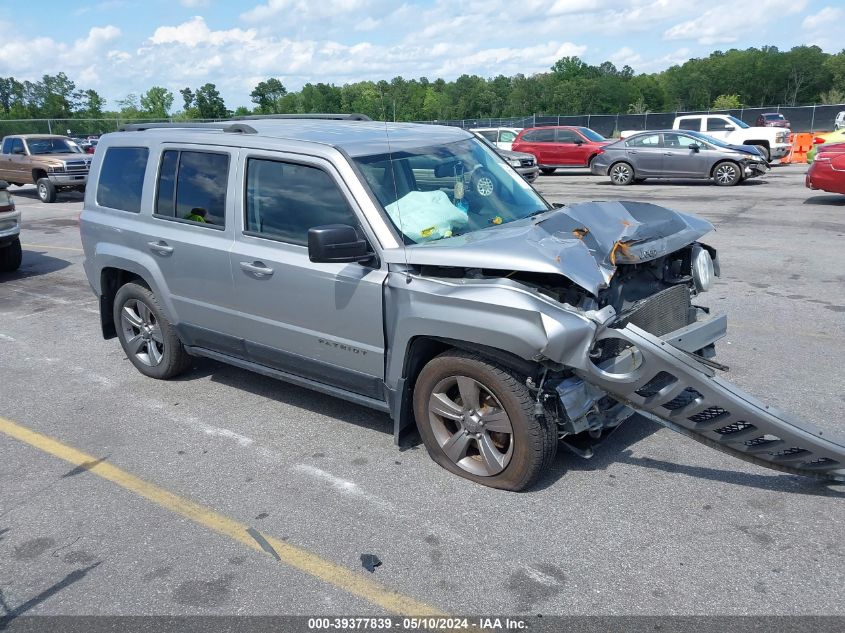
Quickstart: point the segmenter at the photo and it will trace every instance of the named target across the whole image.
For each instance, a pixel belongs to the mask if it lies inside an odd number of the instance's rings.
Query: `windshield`
[[[589,128],[581,127],[577,129],[584,137],[592,141],[599,142],[608,140],[600,134]]]
[[[727,118],[738,127],[741,128],[745,129],[746,128],[750,128],[750,126],[744,122],[732,116],[728,116]]]
[[[475,139],[467,139],[458,142],[393,153],[359,157],[355,160],[368,184],[406,244],[430,242],[512,222],[550,209],[547,203],[491,149]]]
[[[61,154],[68,153],[81,153],[81,149],[74,143],[68,139],[58,138],[34,138],[27,141],[29,149],[31,155]]]

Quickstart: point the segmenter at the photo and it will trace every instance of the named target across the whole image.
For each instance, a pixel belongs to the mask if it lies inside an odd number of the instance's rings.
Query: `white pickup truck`
[[[718,114],[686,115],[676,117],[673,124],[673,129],[698,131],[732,144],[755,146],[768,161],[778,159],[787,155],[791,148],[788,129],[769,127],[753,127],[730,115]]]

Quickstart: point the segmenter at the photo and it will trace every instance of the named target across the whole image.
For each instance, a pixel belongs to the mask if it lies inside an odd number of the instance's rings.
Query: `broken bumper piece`
[[[600,363],[587,362],[574,371],[578,377],[642,414],[709,446],[756,464],[787,472],[845,481],[845,440],[797,420],[773,407],[768,406],[714,375],[714,371],[687,350],[689,346],[681,345],[698,331],[694,328],[680,337],[674,332],[659,338],[630,323],[623,328],[601,327],[595,342],[611,339],[620,351],[614,358]],[[693,349],[708,337],[702,337],[690,344]]]

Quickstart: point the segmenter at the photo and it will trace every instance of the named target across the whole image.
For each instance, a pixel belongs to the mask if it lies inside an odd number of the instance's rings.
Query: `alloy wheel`
[[[632,173],[630,168],[625,163],[615,165],[611,172],[611,179],[618,184],[624,184],[628,182],[632,179]]]
[[[144,302],[137,299],[131,299],[126,302],[121,310],[121,325],[128,352],[134,355],[142,364],[152,367],[159,365],[164,357],[165,346],[161,328],[151,310]]]
[[[488,197],[492,194],[494,190],[494,186],[493,182],[491,178],[487,176],[483,176],[478,179],[476,185],[476,189],[479,195],[484,197]]]
[[[730,164],[725,164],[718,167],[715,174],[716,180],[721,184],[728,184],[734,181],[737,176],[737,171],[736,167]]]
[[[479,476],[493,476],[503,471],[510,462],[513,452],[513,429],[510,418],[496,396],[480,382],[466,376],[451,376],[439,381],[432,391],[428,404],[429,422],[437,443],[450,460],[463,470]]]

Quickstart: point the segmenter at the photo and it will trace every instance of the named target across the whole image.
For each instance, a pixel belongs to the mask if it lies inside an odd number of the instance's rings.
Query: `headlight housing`
[[[711,288],[715,274],[714,264],[709,251],[698,244],[693,246],[691,257],[691,272],[695,286],[698,292],[705,292]]]
[[[47,171],[53,173],[60,173],[65,171],[64,165],[48,165],[47,167]]]
[[[513,167],[521,167],[521,161],[518,159],[511,159],[510,161],[509,159],[509,164]]]

